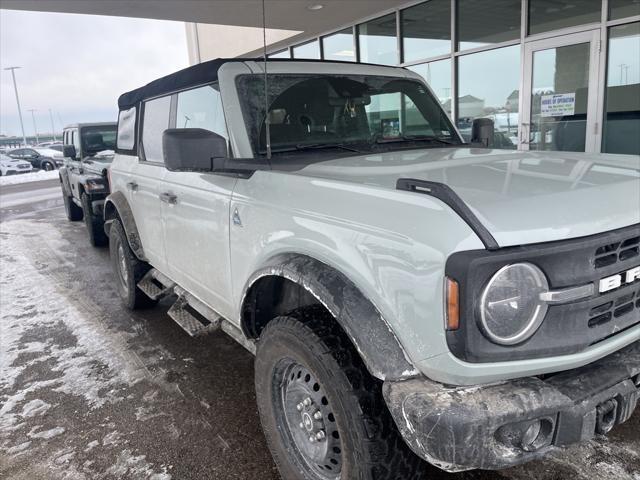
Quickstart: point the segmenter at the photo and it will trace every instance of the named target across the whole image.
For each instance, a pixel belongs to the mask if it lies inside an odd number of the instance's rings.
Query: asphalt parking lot
[[[193,340],[166,316],[167,304],[132,314],[121,307],[114,290],[107,249],[93,249],[88,243],[83,222],[67,222],[55,181],[3,187],[0,196],[0,478],[22,480],[77,479],[278,479],[261,431],[254,399],[252,356],[222,333]],[[431,478],[452,480],[493,479],[583,479],[640,480],[640,411],[629,422],[616,428],[609,437],[557,452],[547,459],[500,472],[469,472],[450,476],[435,469]]]

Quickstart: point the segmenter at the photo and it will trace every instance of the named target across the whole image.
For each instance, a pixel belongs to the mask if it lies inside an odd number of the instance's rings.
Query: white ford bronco
[[[105,202],[105,220],[119,293],[129,309],[151,305],[165,295],[175,300],[168,314],[191,335],[222,329],[255,354],[255,384],[258,407],[267,442],[284,479],[378,479],[421,478],[429,463],[448,471],[503,468],[539,457],[555,449],[605,433],[631,416],[640,396],[640,158],[632,156],[490,150],[490,127],[479,121],[471,144],[465,144],[429,88],[417,74],[401,68],[337,62],[234,59],[205,61],[120,96],[116,154],[110,171],[112,192]]]

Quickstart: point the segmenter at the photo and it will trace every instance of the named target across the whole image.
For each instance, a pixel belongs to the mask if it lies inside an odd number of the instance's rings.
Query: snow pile
[[[59,174],[57,170],[47,171],[40,171],[27,173],[25,174],[21,174],[5,176],[0,177],[0,186],[21,184],[26,183],[48,180],[55,179],[59,178]]]

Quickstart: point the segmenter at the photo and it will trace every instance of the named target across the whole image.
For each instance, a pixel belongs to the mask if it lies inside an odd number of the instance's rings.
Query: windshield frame
[[[422,78],[405,69],[394,68],[392,72],[372,72],[370,66],[362,71],[355,71],[350,68],[345,71],[314,72],[302,71],[283,71],[283,69],[274,69],[269,65],[269,89],[270,111],[283,93],[293,86],[309,80],[328,78],[352,80],[370,85],[377,81],[382,85],[407,83],[419,90],[423,102],[430,102],[431,113],[438,115],[436,126],[438,131],[444,132],[446,127],[447,135],[437,135],[436,131],[433,136],[417,135],[407,135],[401,131],[399,135],[377,142],[373,135],[355,140],[335,136],[334,141],[320,142],[313,140],[309,142],[289,145],[284,148],[272,144],[272,155],[312,155],[320,149],[343,150],[340,156],[346,153],[356,154],[413,149],[458,147],[466,145],[464,140],[432,91]],[[266,150],[264,146],[264,74],[256,73],[241,73],[235,76],[235,84],[243,122],[254,158],[266,158]],[[431,126],[424,112],[409,95],[399,93],[399,111],[406,111],[406,98],[413,104],[424,120],[423,128]],[[365,120],[370,120],[369,112]],[[280,84],[274,80],[280,80]]]

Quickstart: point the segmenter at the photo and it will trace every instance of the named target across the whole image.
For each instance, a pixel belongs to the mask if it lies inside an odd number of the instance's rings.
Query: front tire
[[[64,190],[64,186],[62,186],[63,199],[66,215],[69,221],[78,221],[82,220],[83,216],[83,212],[82,208],[78,206],[73,202],[72,197],[68,196]]]
[[[130,248],[123,226],[119,220],[114,220],[111,225],[109,238],[110,252],[110,256],[116,280],[115,285],[118,293],[124,305],[131,310],[150,307],[155,305],[157,301],[153,300],[137,287],[138,283],[151,267],[148,263],[139,260]]]
[[[352,479],[363,480],[394,480],[423,478],[429,466],[410,451],[402,439],[384,402],[381,391],[381,382],[371,376],[350,341],[328,312],[321,307],[308,307],[271,321],[262,332],[258,343],[255,366],[255,383],[257,400],[262,426],[270,449],[283,479],[318,480]]]
[[[46,161],[41,164],[41,169],[45,171],[51,171],[55,169],[55,167],[53,163],[48,161]]]
[[[89,237],[90,242],[92,246],[97,247],[105,246],[108,242],[108,238],[104,230],[104,221],[99,217],[93,214],[93,212],[90,199],[87,194],[83,193],[81,198],[83,214]]]

